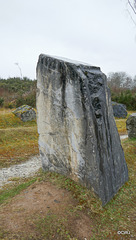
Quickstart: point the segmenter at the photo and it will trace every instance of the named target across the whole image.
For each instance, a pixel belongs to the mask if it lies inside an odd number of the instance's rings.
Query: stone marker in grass
[[[116,125],[114,120],[109,88],[107,86],[107,81],[106,77],[101,71],[99,67],[89,66],[91,65],[41,54],[37,66],[37,118],[39,138],[39,146],[43,169],[46,171],[54,171],[65,175],[81,183],[88,188],[93,190],[102,201],[103,206],[116,194],[119,189],[128,179],[128,171],[124,156],[124,155]]]
[[[126,126],[128,133],[128,137],[131,138],[136,138],[136,113],[132,113],[128,118],[126,122]]]
[[[30,121],[36,119],[36,113],[34,109],[30,106],[26,105],[23,105],[17,108],[13,111],[12,112],[14,115],[18,117],[24,122]]]
[[[111,104],[112,102],[113,112],[114,117],[121,118],[126,118],[127,117],[127,113],[126,106],[123,104],[122,104],[115,102],[112,101]]]

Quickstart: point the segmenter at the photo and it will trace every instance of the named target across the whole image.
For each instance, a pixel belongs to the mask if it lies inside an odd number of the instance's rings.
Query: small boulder
[[[14,115],[18,117],[24,122],[30,121],[36,119],[36,113],[34,109],[30,106],[26,105],[23,105],[17,108],[13,111],[12,112]]]
[[[114,117],[121,118],[126,118],[127,114],[126,107],[124,104],[122,104],[115,102],[112,101],[112,105]]]
[[[126,126],[128,133],[128,137],[131,138],[136,138],[136,113],[132,113],[128,118],[126,122]]]

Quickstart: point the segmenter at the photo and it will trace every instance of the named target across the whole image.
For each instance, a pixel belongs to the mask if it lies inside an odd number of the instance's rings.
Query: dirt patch
[[[8,204],[1,206],[0,213],[1,222],[0,223],[0,228],[6,230],[6,235],[7,239],[12,239],[14,235],[14,239],[56,239],[68,239],[72,238],[77,239],[90,239],[91,235],[91,229],[92,223],[90,218],[82,211],[76,211],[74,210],[78,204],[76,200],[72,196],[70,192],[64,189],[61,189],[49,182],[44,182],[40,183],[36,182],[22,192],[11,200]],[[69,238],[66,238],[67,235]]]
[[[76,238],[79,239],[83,239],[90,240],[90,238],[92,235],[92,227],[93,229],[92,221],[86,214],[82,212],[78,212],[78,216],[77,217],[72,216],[71,220],[70,221],[70,225],[69,227],[73,233],[75,233]]]

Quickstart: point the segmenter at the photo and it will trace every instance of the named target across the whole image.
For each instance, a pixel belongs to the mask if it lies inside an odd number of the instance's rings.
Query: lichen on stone
[[[36,119],[36,113],[34,109],[30,106],[26,105],[23,105],[17,108],[13,111],[12,112],[15,116],[19,117],[23,122],[30,121]]]

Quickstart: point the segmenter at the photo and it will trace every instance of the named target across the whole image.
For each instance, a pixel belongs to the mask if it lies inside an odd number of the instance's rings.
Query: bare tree
[[[113,89],[117,88],[115,89],[120,88],[131,89],[132,85],[132,81],[133,83],[131,76],[130,76],[125,72],[111,72],[110,74],[109,72],[108,79],[108,84],[110,88],[115,88]]]
[[[16,64],[20,72],[21,79],[23,79],[22,72],[21,67],[20,69],[19,63],[15,63],[15,66]]]
[[[128,3],[131,8],[136,15],[136,0],[128,0]]]
[[[127,11],[129,15],[135,26],[136,26],[136,20],[135,20],[133,15],[136,15],[136,0],[127,0],[127,5],[130,7],[127,7]],[[129,9],[133,10],[130,12]]]
[[[133,79],[133,88],[135,88],[136,90],[136,74]]]

